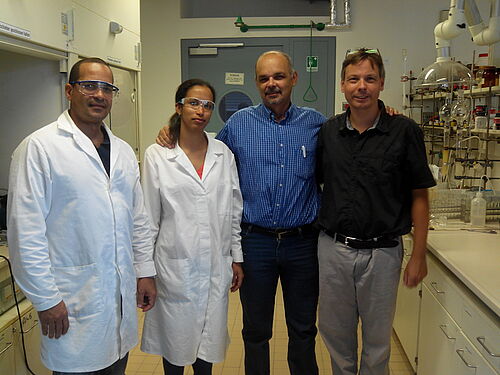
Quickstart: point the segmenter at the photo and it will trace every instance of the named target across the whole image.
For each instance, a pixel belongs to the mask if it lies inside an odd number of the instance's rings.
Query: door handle
[[[449,336],[445,330],[446,327],[447,329],[447,325],[441,324],[443,325],[439,325],[439,327],[443,333],[446,337],[447,339],[452,340],[456,340],[456,338]]]
[[[477,340],[490,356],[496,357],[500,357],[500,354],[495,353],[490,350],[486,345],[485,341],[485,337],[483,336],[481,336],[476,338]]]
[[[440,294],[444,294],[445,292],[438,289],[437,286],[437,282],[431,282],[431,285],[433,289],[434,289],[436,293]]]
[[[464,354],[464,349],[457,349],[456,352],[457,354],[461,359],[467,367],[476,369],[477,367],[467,362],[467,361],[464,357],[463,352]]]
[[[0,355],[1,355],[5,352],[14,345],[13,344],[11,341],[11,343],[7,343],[7,345],[1,352],[0,350]]]

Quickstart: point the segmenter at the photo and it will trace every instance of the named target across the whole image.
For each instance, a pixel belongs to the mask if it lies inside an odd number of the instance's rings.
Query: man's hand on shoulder
[[[160,130],[156,139],[156,143],[160,145],[161,146],[171,149],[175,147],[175,145],[172,141],[170,137],[170,130],[168,125],[166,125],[161,129]]]
[[[400,112],[396,109],[392,107],[388,106],[386,106],[385,109],[387,114],[389,114],[391,116],[403,114]]]
[[[49,309],[42,311],[38,311],[38,314],[43,335],[47,336],[50,338],[54,338],[58,339],[62,335],[66,334],[69,328],[68,312],[63,300],[56,305]]]

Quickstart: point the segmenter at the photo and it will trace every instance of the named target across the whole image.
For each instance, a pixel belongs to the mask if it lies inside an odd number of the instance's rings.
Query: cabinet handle
[[[13,344],[12,342],[10,343],[6,343],[8,344],[1,352],[0,350],[0,355],[1,355],[5,352],[14,345]]]
[[[464,349],[457,349],[456,352],[458,355],[462,360],[467,367],[476,369],[477,367],[467,362],[467,361],[464,357],[463,352],[464,354]]]
[[[27,334],[28,333],[33,329],[38,326],[38,320],[35,320],[33,325],[32,327],[25,331],[23,331],[23,334]]]
[[[490,356],[496,357],[500,357],[500,354],[497,354],[493,352],[486,346],[485,341],[485,337],[481,336],[476,338],[477,340]]]
[[[447,329],[447,325],[446,325],[442,324],[444,325],[439,325],[439,327],[446,337],[447,339],[452,340],[456,340],[456,338],[449,336],[445,330],[446,327]]]
[[[434,289],[436,293],[440,294],[444,294],[445,292],[438,289],[437,286],[437,282],[431,282],[431,285],[433,289]]]

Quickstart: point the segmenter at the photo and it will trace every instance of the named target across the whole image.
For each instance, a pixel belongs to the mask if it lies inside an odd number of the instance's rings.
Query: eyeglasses
[[[199,107],[201,107],[205,110],[209,111],[213,111],[215,107],[215,103],[213,101],[194,98],[195,97],[190,97],[188,98],[184,98],[179,101],[178,104],[186,105],[187,106],[195,109]]]
[[[371,54],[376,54],[380,55],[380,51],[377,49],[359,48],[355,48],[357,49],[348,49],[346,52],[345,58],[347,58],[349,55],[358,53]]]
[[[113,96],[114,97],[118,96],[119,88],[107,82],[95,80],[86,80],[84,81],[73,81],[68,83],[74,85],[78,85],[78,89],[80,93],[87,96],[91,96],[96,94],[100,89],[104,95],[109,97]]]

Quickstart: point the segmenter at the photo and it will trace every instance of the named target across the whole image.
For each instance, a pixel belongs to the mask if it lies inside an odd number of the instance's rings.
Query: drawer
[[[427,255],[428,268],[428,276],[423,280],[429,289],[439,302],[447,311],[456,322],[460,324],[462,313],[462,308],[463,304],[462,297],[454,281],[454,276],[441,266],[431,253]]]
[[[472,343],[461,333],[457,335],[455,349],[455,357],[452,363],[452,370],[451,374],[461,375],[462,374],[467,375],[471,374],[478,375],[494,375],[499,374],[490,365],[478,351]]]
[[[495,370],[500,374],[500,325],[498,317],[486,307],[469,300],[465,299],[462,310],[462,322],[461,327],[464,333],[476,348]]]

